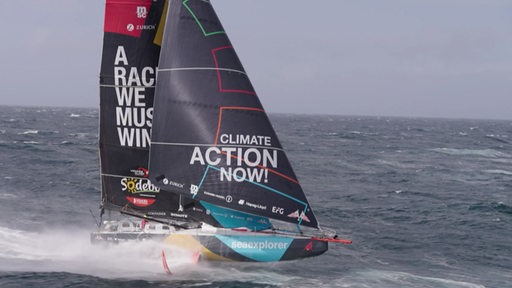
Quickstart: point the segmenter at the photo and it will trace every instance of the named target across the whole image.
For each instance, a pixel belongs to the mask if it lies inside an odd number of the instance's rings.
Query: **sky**
[[[507,0],[274,0],[211,0],[266,110],[272,113],[319,114],[383,116],[503,119],[512,120],[512,1]],[[99,72],[102,48],[104,0],[25,0],[21,1],[0,1],[0,64],[0,105],[99,107]]]

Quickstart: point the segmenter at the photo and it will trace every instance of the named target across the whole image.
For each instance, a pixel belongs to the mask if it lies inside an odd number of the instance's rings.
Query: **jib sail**
[[[176,192],[194,199],[235,210],[307,226],[318,227],[318,223],[254,89],[210,2],[202,0],[171,0],[163,40],[158,72],[158,81],[156,87],[153,129],[151,137],[152,145],[150,153],[150,179],[158,188]]]

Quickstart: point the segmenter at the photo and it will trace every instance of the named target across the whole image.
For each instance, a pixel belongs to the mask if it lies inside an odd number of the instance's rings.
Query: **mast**
[[[274,130],[245,71],[210,2],[202,0],[171,0],[162,45],[155,96],[154,123],[151,137],[152,145],[150,153],[150,180],[158,187],[218,206],[310,227],[318,228],[318,223]]]

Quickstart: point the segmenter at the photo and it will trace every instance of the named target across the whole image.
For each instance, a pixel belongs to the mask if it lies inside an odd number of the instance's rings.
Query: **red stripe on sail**
[[[213,58],[217,71],[218,84],[219,88],[219,92],[226,93],[240,93],[252,95],[256,95],[255,91],[251,91],[243,89],[229,88],[225,88],[223,85],[222,77],[220,68],[232,69],[228,67],[220,67],[220,66],[216,53],[222,50],[228,49],[233,50],[235,49],[231,46],[223,46],[211,50]]]

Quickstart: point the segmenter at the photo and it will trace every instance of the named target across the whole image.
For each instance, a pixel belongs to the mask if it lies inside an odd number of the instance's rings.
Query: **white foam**
[[[293,276],[275,272],[280,265],[293,265],[293,262],[256,264],[250,263],[232,263],[203,262],[194,266],[190,252],[165,246],[160,242],[147,241],[124,243],[108,246],[97,246],[89,243],[89,231],[69,230],[50,230],[40,233],[24,231],[4,227],[0,227],[0,271],[63,272],[91,275],[104,278],[113,278],[159,280],[194,280],[196,284],[201,285],[221,281],[238,281],[290,287],[420,287],[480,288],[485,287],[460,276],[449,279],[417,275],[405,272],[376,270],[362,271],[353,270],[346,273],[340,273],[341,277],[316,278],[299,275]],[[165,250],[169,267],[174,274],[172,278],[163,271],[161,255],[162,248]]]
[[[38,233],[16,230],[0,226],[0,270],[39,271],[60,271],[93,275],[103,277],[137,277],[141,275],[155,274],[162,271],[160,252],[162,247],[150,241],[138,242],[134,245],[124,244],[109,246],[96,246],[89,243],[89,231],[49,231]],[[14,268],[11,263],[17,263]]]
[[[106,278],[145,279],[152,280],[169,279],[162,266],[161,251],[164,249],[173,280],[190,280],[201,281],[206,283],[217,281],[248,281],[265,284],[286,283],[292,278],[268,271],[268,263],[264,265],[237,263],[235,268],[233,264],[225,263],[221,264],[217,263],[202,262],[197,265],[193,263],[192,253],[165,245],[161,242],[147,241],[124,243],[106,246],[90,244],[89,237],[90,231],[54,230],[39,233],[23,231],[4,227],[0,227],[0,271],[65,272],[83,274]]]

